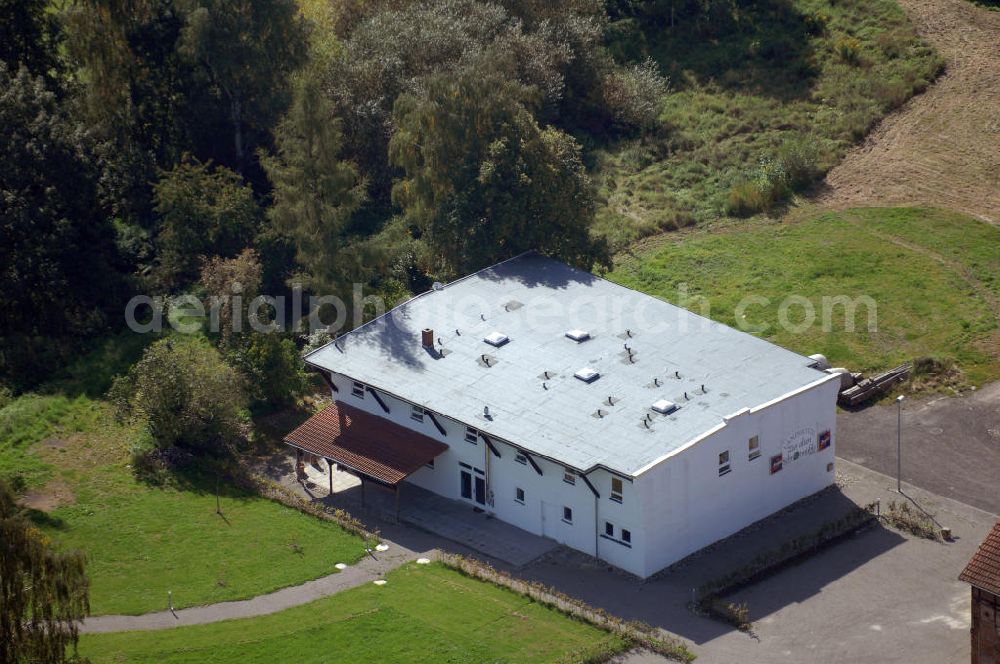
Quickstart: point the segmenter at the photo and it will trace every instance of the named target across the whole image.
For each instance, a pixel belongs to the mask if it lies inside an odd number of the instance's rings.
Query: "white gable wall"
[[[751,410],[731,419],[720,429],[640,474],[634,483],[646,508],[643,513],[645,560],[640,576],[647,576],[678,560],[832,484],[836,474],[827,465],[833,463],[836,437],[836,397],[839,386],[838,380],[829,380],[769,405]],[[814,446],[819,433],[830,431],[832,444],[824,450],[805,454],[796,460],[785,458],[780,472],[771,475],[771,457],[780,454],[786,441],[811,438]],[[749,459],[748,442],[753,435],[759,436],[761,455],[753,461]],[[731,472],[719,477],[719,454],[728,449]]]

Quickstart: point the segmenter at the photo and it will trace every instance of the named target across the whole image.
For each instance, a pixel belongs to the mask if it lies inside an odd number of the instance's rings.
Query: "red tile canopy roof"
[[[976,587],[994,594],[1000,595],[1000,521],[998,521],[979,548],[959,577],[960,580],[965,581]]]
[[[346,404],[334,402],[305,422],[285,437],[286,443],[302,450],[334,461],[339,465],[386,484],[395,485],[445,451],[448,446],[431,438]]]

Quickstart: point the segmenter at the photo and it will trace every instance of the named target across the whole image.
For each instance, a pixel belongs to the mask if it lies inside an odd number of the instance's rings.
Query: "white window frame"
[[[466,426],[464,437],[465,441],[471,444],[477,445],[478,443],[479,431],[475,428],[470,426]]]
[[[521,453],[515,453],[515,461],[522,465],[527,465],[527,456]]]
[[[576,474],[573,470],[568,468],[564,468],[563,482],[572,485],[576,485]]]
[[[631,534],[630,530],[622,528],[620,532],[621,532],[621,541],[627,544],[631,545]]]
[[[612,476],[611,483],[610,500],[619,503],[623,503],[623,491],[624,483],[622,479],[617,477]],[[618,491],[615,490],[615,483],[618,482]]]
[[[411,405],[411,410],[410,419],[418,422],[423,423],[426,410],[420,406],[416,405]]]
[[[515,487],[515,499],[514,497],[515,502],[524,505],[525,503],[525,491],[520,487]]]
[[[731,459],[729,449],[719,453],[719,462],[718,475],[721,477],[730,473],[732,469],[731,464]]]
[[[573,522],[573,511],[572,507],[568,506],[563,506],[563,514],[562,521],[572,526]]]
[[[615,527],[614,524],[608,521],[605,521],[605,529],[604,536],[614,538]]]
[[[760,457],[762,453],[761,451],[759,437],[758,435],[753,435],[748,442],[748,459],[752,461]]]
[[[357,381],[352,381],[352,395],[357,398],[364,399],[365,395],[365,384],[361,382]]]

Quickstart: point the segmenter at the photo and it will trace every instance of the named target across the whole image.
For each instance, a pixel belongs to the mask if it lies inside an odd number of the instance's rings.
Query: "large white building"
[[[287,443],[327,459],[367,480],[395,487],[403,480],[488,512],[527,531],[553,539],[645,578],[683,557],[833,483],[834,476],[835,406],[840,377],[820,371],[812,360],[662,301],[535,254],[525,254],[420,295],[307,356],[305,361],[329,379],[335,403],[288,436]]]

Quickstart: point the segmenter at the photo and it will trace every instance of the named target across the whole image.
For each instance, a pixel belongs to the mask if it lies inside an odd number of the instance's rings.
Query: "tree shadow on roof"
[[[476,274],[481,278],[494,281],[513,280],[527,288],[548,288],[562,291],[572,285],[593,285],[601,279],[586,271],[572,267],[559,261],[534,252],[530,252],[485,269]]]

